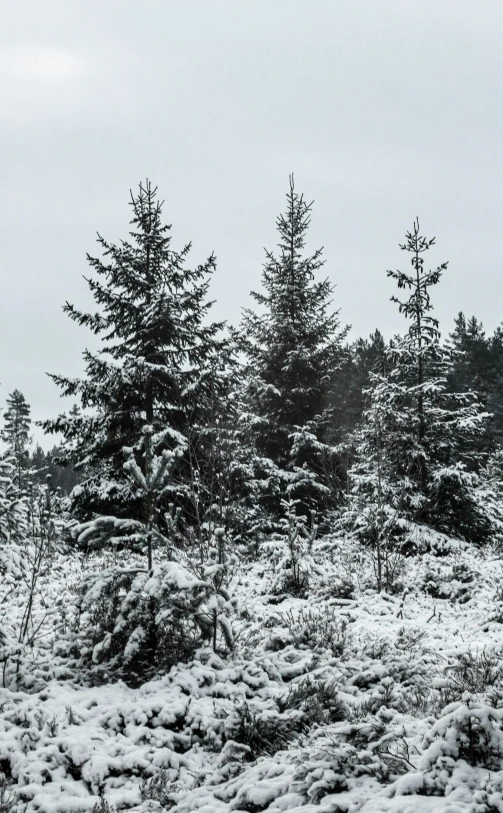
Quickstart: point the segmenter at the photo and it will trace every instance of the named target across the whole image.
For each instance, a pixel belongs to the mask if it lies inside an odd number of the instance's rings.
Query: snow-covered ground
[[[453,542],[447,555],[425,554],[403,560],[394,594],[376,593],[372,565],[347,542],[325,539],[314,544],[310,592],[302,598],[271,592],[275,576],[268,559],[241,565],[234,583],[236,646],[229,655],[202,648],[191,663],[178,665],[168,674],[135,689],[114,681],[98,686],[83,686],[66,666],[61,647],[52,651],[54,670],[32,668],[37,679],[25,690],[0,689],[0,769],[7,779],[0,793],[0,813],[11,811],[77,813],[96,809],[170,810],[174,813],[248,813],[293,811],[319,813],[503,813],[503,565],[496,551],[483,551]],[[77,557],[73,568],[68,560],[53,569],[47,588],[49,611],[54,597],[67,596],[66,579],[81,567]]]

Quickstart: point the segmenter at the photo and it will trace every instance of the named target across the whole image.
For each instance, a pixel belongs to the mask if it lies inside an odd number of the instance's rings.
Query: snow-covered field
[[[315,813],[503,813],[503,568],[499,554],[453,543],[447,556],[424,555],[407,559],[395,593],[379,595],[373,587],[372,565],[346,542],[320,540],[313,549],[314,566],[309,594],[301,598],[271,592],[275,577],[266,560],[241,565],[233,587],[236,598],[236,648],[229,655],[202,648],[192,662],[176,666],[169,674],[135,689],[119,681],[84,687],[66,665],[61,647],[51,654],[56,672],[32,668],[37,677],[29,690],[0,689],[0,769],[6,777],[0,796],[0,812],[78,813],[95,809],[170,810],[174,813],[248,813],[294,811]],[[46,595],[64,597],[68,573],[74,578],[80,562],[54,568]]]

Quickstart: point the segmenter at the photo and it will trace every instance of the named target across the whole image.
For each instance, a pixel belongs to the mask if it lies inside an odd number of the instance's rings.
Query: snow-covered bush
[[[155,775],[144,780],[140,786],[140,790],[142,801],[147,802],[157,802],[165,810],[169,810],[173,803],[173,793],[180,789],[179,782],[173,781],[169,777],[170,772],[165,769],[160,769]]]
[[[159,455],[154,451],[163,445],[168,431],[154,435],[151,427],[145,426],[141,443],[134,449],[127,449],[128,458],[124,467],[144,501],[143,520],[99,517],[76,526],[72,531],[78,542],[98,537],[101,544],[117,534],[127,549],[133,539],[145,558],[130,552],[127,567],[113,553],[94,560],[99,567],[88,574],[81,586],[78,601],[82,664],[91,669],[95,680],[109,671],[133,683],[166,671],[179,661],[188,661],[198,648],[211,640],[216,650],[220,634],[226,647],[233,646],[232,630],[226,615],[231,606],[227,589],[229,569],[234,560],[226,551],[223,529],[215,528],[206,550],[206,559],[192,560],[189,554],[179,549],[185,540],[177,525],[179,513],[173,510],[164,517],[171,537],[166,537],[159,529],[160,511],[157,500],[172,479],[172,471],[182,452],[183,444],[173,451],[163,449]],[[141,453],[142,465],[136,459]]]
[[[287,592],[295,596],[305,595],[309,585],[311,575],[319,570],[312,556],[312,545],[317,533],[317,526],[314,521],[314,513],[311,514],[311,523],[309,528],[306,516],[296,514],[296,508],[300,501],[290,500],[282,500],[281,504],[286,516],[280,520],[280,532],[272,535],[263,545],[263,552],[270,557],[275,566],[275,572],[271,587],[272,592],[281,593]]]
[[[91,813],[117,813],[116,808],[110,804],[107,798],[103,796],[101,796],[99,801],[95,803]]]
[[[16,797],[12,791],[12,784],[4,774],[0,772],[0,813],[11,813],[14,809],[16,802]]]
[[[340,700],[338,688],[333,680],[319,681],[309,676],[292,686],[284,697],[278,698],[278,706],[283,710],[290,708],[300,710],[304,716],[304,722],[309,729],[314,725],[327,724],[347,719],[349,713],[347,705]]]
[[[419,580],[419,586],[427,594],[433,598],[447,600],[455,600],[461,603],[469,601],[473,594],[473,590],[481,575],[464,562],[455,562],[451,564],[441,564],[430,559],[427,563],[426,568]]]
[[[324,605],[319,609],[305,609],[303,606],[297,614],[289,611],[283,615],[285,626],[289,631],[293,643],[297,648],[307,647],[315,651],[329,650],[334,657],[341,657],[344,652],[346,641],[347,620],[337,615],[337,611],[328,605]]]
[[[418,769],[423,773],[423,792],[428,795],[443,795],[455,770],[460,768],[463,762],[469,766],[482,768],[492,771],[500,771],[503,755],[502,712],[474,699],[467,698],[465,702],[458,702],[447,706],[425,739],[426,749],[419,760]]]
[[[283,749],[305,729],[303,714],[297,710],[289,708],[282,712],[272,709],[256,710],[245,702],[235,709],[227,724],[227,739],[246,746],[249,750],[249,758],[254,759],[263,754],[273,755],[278,751]]]
[[[82,584],[78,604],[80,611],[81,665],[87,667],[97,678],[111,671],[128,682],[134,683],[170,669],[175,663],[189,660],[198,648],[214,639],[214,619],[216,610],[218,629],[222,629],[229,644],[232,636],[227,619],[218,612],[228,603],[218,595],[211,581],[199,578],[180,562],[168,560],[155,565],[150,572],[143,567],[123,567],[113,565],[102,571],[91,573]]]
[[[355,594],[373,586],[375,577],[373,565],[364,547],[356,537],[344,533],[340,536],[328,536],[321,540],[317,552],[318,556],[327,557],[328,561],[324,560],[325,571],[329,562],[331,579],[325,583],[324,595],[328,599],[332,598],[345,600],[354,598]]]
[[[410,690],[404,690],[400,685],[396,685],[394,680],[389,674],[381,679],[377,685],[372,688],[363,701],[355,706],[352,711],[352,715],[353,719],[359,721],[367,719],[369,715],[375,715],[382,709],[392,709],[402,712],[406,712],[410,710],[411,700]]]
[[[400,627],[395,640],[394,645],[397,650],[408,653],[414,656],[420,651],[423,643],[427,635],[426,631],[418,626],[411,626],[410,625]]]
[[[333,582],[329,585],[326,595],[331,598],[347,600],[354,598],[355,592],[355,584],[354,580],[346,576],[343,575],[338,578],[335,578]]]
[[[465,692],[481,695],[494,688],[503,685],[503,652],[499,649],[484,649],[480,651],[469,650],[458,657],[455,663],[445,667],[445,673],[448,683],[448,688],[457,695],[459,700]]]
[[[363,783],[361,778],[365,776],[365,786],[367,791],[380,785],[386,784],[407,771],[410,767],[408,747],[403,735],[403,728],[374,717],[358,723],[342,722],[314,732],[294,760],[296,767],[291,789],[302,795],[309,803],[316,804],[327,795],[353,790]]]
[[[480,789],[475,790],[472,801],[467,813],[503,813],[503,775],[499,771],[498,773],[486,776],[482,778]]]

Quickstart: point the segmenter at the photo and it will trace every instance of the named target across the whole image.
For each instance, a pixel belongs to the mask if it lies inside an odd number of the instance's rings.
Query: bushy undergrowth
[[[80,643],[80,662],[94,680],[100,680],[100,676],[112,674],[134,684],[167,671],[179,661],[184,662],[193,657],[197,648],[208,642],[211,635],[210,622],[198,613],[207,596],[206,585],[170,562],[171,566],[159,566],[150,574],[143,570],[112,568],[89,578],[83,589],[79,605],[81,612],[79,621]],[[184,589],[178,589],[179,579],[184,579]]]
[[[269,710],[265,713],[251,709],[248,703],[244,703],[235,709],[233,717],[228,723],[227,734],[232,740],[245,746],[249,749],[250,760],[265,754],[271,755],[288,747],[289,743],[305,728],[302,714],[290,714]]]
[[[482,695],[490,690],[503,686],[503,652],[500,648],[491,650],[483,649],[479,651],[469,651],[460,655],[452,665],[446,667],[445,672],[451,691],[457,692],[462,696],[465,692]]]
[[[281,710],[294,709],[301,712],[303,721],[308,729],[318,725],[333,723],[347,718],[349,714],[348,706],[340,699],[337,685],[332,681],[318,681],[309,676],[290,688],[287,694],[283,697],[278,698],[278,705]]]
[[[501,573],[493,562],[460,550],[441,558],[409,559],[403,595],[377,594],[371,561],[358,557],[352,541],[326,539],[313,542],[308,599],[284,592],[270,596],[273,560],[245,563],[238,577],[247,587],[236,604],[216,604],[218,613],[233,623],[235,635],[231,649],[221,637],[215,654],[212,634],[214,617],[205,580],[193,572],[177,570],[175,595],[168,571],[129,572],[124,586],[113,584],[114,601],[107,600],[107,559],[101,554],[76,558],[75,578],[86,590],[62,592],[57,585],[65,581],[64,567],[56,565],[46,601],[56,607],[55,597],[65,595],[66,622],[52,625],[44,615],[44,636],[33,650],[34,662],[21,655],[19,693],[5,692],[0,699],[0,767],[6,774],[5,799],[13,799],[11,813],[53,810],[57,813],[122,810],[151,811],[157,805],[174,813],[190,813],[201,808],[229,813],[233,810],[264,811],[274,802],[280,811],[346,799],[366,813],[364,799],[374,800],[380,813],[387,811],[394,794],[447,800],[461,782],[460,765],[470,779],[469,804],[488,805],[498,798],[503,698],[501,627],[495,619],[485,624]],[[478,585],[470,604],[441,600],[423,589],[424,560],[440,585],[448,574],[456,573],[459,585]],[[148,634],[153,608],[148,599],[159,598],[172,613],[161,619],[161,604],[156,604],[157,661],[143,638],[133,635],[139,627]],[[160,635],[164,625],[175,628],[179,618],[184,624],[193,623],[194,639],[182,624],[179,640]],[[333,596],[331,587],[348,580],[348,561],[351,565],[351,598]],[[78,627],[71,617],[76,598],[80,616]],[[43,659],[52,662],[51,672],[41,669]],[[490,782],[475,772],[492,771]],[[472,810],[464,803],[455,808],[461,813]],[[473,581],[462,581],[462,574],[475,574]],[[116,681],[126,678],[131,687]]]
[[[292,643],[298,648],[305,646],[316,652],[322,650],[329,650],[334,657],[341,657],[345,650],[347,621],[338,615],[336,609],[325,604],[320,608],[307,608],[302,607],[296,616],[291,610],[283,614],[283,622],[290,635]]]
[[[421,578],[420,585],[426,594],[436,599],[455,600],[461,603],[469,601],[472,596],[480,575],[465,563],[457,562],[451,565],[444,565],[431,560]]]

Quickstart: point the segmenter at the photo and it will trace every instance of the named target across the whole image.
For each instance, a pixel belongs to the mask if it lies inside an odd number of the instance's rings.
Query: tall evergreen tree
[[[207,300],[209,277],[215,267],[214,255],[193,270],[185,266],[190,244],[178,252],[172,248],[170,228],[162,222],[162,204],[157,198],[157,190],[147,181],[135,196],[131,192],[132,228],[129,241],[114,244],[97,235],[103,258],[87,257],[95,276],[86,280],[99,309],[94,313],[84,313],[67,302],[63,309],[74,321],[89,328],[102,339],[102,349],[95,353],[85,350],[85,374],[83,378],[72,379],[56,375],[51,376],[64,395],[79,398],[81,408],[42,424],[46,432],[61,432],[64,440],[60,461],[86,470],[87,476],[74,491],[75,507],[84,518],[93,513],[125,515],[140,509],[141,500],[123,469],[124,447],[137,448],[142,438],[142,428],[146,423],[156,432],[170,430],[166,435],[166,445],[175,448],[185,441],[188,431],[203,424],[209,393],[212,401],[224,387],[227,344],[221,337],[222,324],[208,322],[210,304]],[[183,477],[169,497],[175,502],[187,492],[188,474]]]
[[[321,445],[328,442],[328,394],[340,361],[341,345],[346,332],[339,330],[338,315],[330,310],[333,288],[328,279],[317,280],[316,275],[324,264],[321,248],[311,255],[304,253],[312,206],[295,189],[291,175],[286,212],[277,218],[277,227],[280,237],[277,255],[267,250],[262,276],[263,292],[251,292],[259,310],[255,312],[249,309],[244,312],[243,329],[248,365],[247,394],[257,452],[292,475],[292,483],[312,481],[312,475],[319,475],[322,488]]]
[[[410,291],[410,296],[402,300],[392,297],[409,321],[409,329],[405,336],[394,340],[386,354],[389,373],[384,376],[373,376],[369,405],[362,433],[357,442],[357,461],[351,472],[355,511],[358,500],[369,500],[377,506],[376,487],[378,482],[380,499],[387,493],[386,502],[395,519],[429,525],[441,531],[475,541],[482,541],[490,531],[487,519],[476,502],[477,471],[480,465],[479,438],[485,429],[487,417],[473,392],[453,393],[447,390],[447,377],[453,366],[453,350],[441,344],[438,322],[432,315],[431,290],[439,281],[447,262],[432,270],[425,270],[423,255],[435,242],[419,235],[419,224],[417,220],[401,248],[411,254],[412,274],[399,271],[387,271],[401,290]],[[379,460],[379,477],[374,473]]]
[[[28,449],[30,439],[29,435],[31,423],[30,412],[30,407],[24,396],[19,390],[15,389],[6,400],[7,408],[4,414],[4,426],[1,433],[2,439],[7,446],[8,453],[15,461],[14,483],[20,493],[27,485]]]

